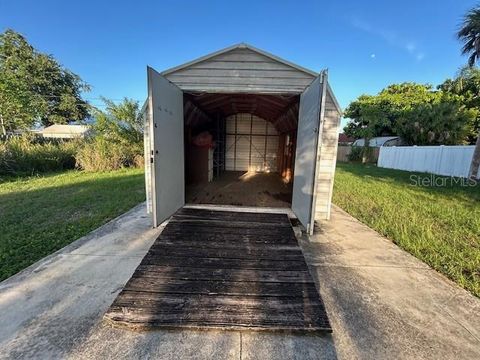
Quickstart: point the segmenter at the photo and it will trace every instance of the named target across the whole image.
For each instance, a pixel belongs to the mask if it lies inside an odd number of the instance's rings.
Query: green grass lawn
[[[447,276],[480,298],[480,184],[474,187],[462,186],[449,183],[445,186],[414,186],[411,177],[412,173],[355,164],[338,163],[334,189],[334,203],[361,221],[393,241],[407,251]],[[412,174],[426,177],[432,176],[427,174]]]
[[[124,169],[116,171],[100,173],[90,173],[73,170],[61,173],[17,179],[0,179],[0,280],[7,278],[38,260],[61,248],[128,210],[145,199],[143,170],[133,169]]]

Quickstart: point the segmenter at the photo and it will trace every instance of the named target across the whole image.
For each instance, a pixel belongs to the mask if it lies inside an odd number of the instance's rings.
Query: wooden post
[[[253,133],[253,116],[254,115],[250,114],[250,127],[249,146],[249,162],[248,171],[251,171],[252,153],[252,149]]]
[[[2,134],[2,135],[6,135],[6,130],[3,117],[1,113],[0,115],[0,123]]]
[[[473,156],[471,166],[470,165],[469,178],[471,179],[475,179],[479,178],[478,173],[479,173],[480,163],[480,132],[477,139],[476,145]]]
[[[235,114],[235,124],[234,147],[234,153],[233,170],[236,171],[236,153],[237,135],[237,114]]]

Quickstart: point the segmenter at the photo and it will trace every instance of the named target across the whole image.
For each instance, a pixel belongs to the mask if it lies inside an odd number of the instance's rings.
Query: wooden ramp
[[[317,291],[287,216],[282,214],[230,212],[183,208],[176,213],[152,246],[141,263],[105,315],[106,319],[115,325],[141,329],[170,328],[210,328],[236,330],[323,331],[332,331],[324,307]]]

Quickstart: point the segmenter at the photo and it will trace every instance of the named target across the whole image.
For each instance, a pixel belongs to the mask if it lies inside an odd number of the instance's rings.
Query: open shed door
[[[322,72],[306,89],[301,95],[300,101],[295,163],[292,202],[292,209],[301,223],[307,230],[310,235],[313,234],[316,198],[315,197],[316,191],[319,150],[321,143],[322,122],[325,104],[326,80],[326,72]]]
[[[184,169],[184,126],[183,103],[183,92],[176,86],[150,67],[148,67],[148,98],[151,159],[151,197],[154,228],[159,225],[185,204]]]

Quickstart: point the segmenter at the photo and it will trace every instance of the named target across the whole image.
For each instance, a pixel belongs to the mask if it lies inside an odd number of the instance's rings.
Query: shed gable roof
[[[319,74],[260,49],[245,43],[241,43],[217,51],[181,65],[165,70],[161,74],[184,91],[207,93],[229,93],[274,94],[300,94]],[[342,111],[329,85],[328,92],[338,112]]]
[[[237,49],[245,49],[251,53],[263,56],[272,60],[273,61],[304,73],[315,77],[319,75],[316,72],[305,68],[281,58],[277,56],[260,49],[248,44],[244,43],[240,43],[217,51],[206,55],[191,61],[172,68],[166,70],[161,73],[164,76],[189,67],[207,60],[212,60],[216,57],[220,57],[222,55],[227,53],[232,52]]]
[[[246,44],[239,44],[234,46],[218,51],[187,63],[162,72],[165,77],[185,91],[202,92],[242,93],[277,94],[300,94],[318,74]]]

